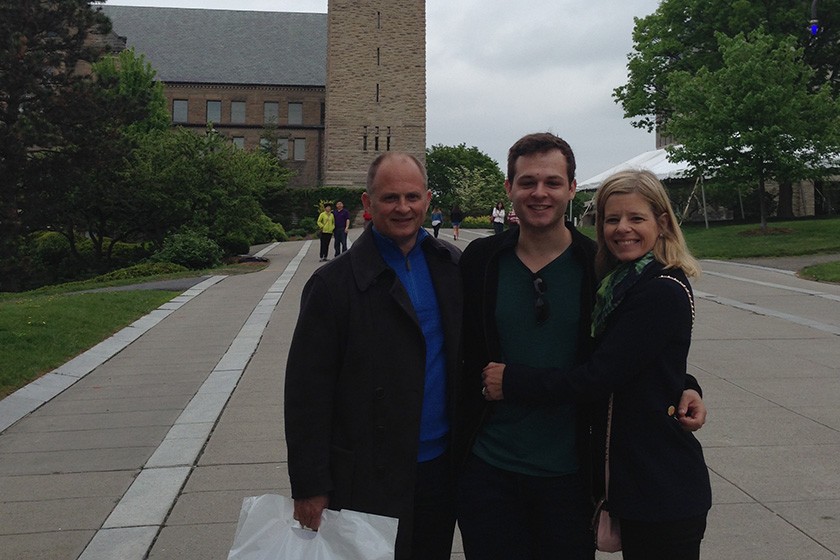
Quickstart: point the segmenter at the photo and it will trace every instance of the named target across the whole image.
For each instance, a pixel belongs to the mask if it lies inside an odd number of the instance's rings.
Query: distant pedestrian
[[[505,207],[503,202],[499,201],[495,207],[492,212],[491,219],[495,235],[504,232],[505,212]]]
[[[335,220],[335,226],[334,235],[335,241],[334,246],[336,258],[339,254],[347,251],[347,234],[349,229],[350,219],[349,211],[345,209],[342,201],[337,201],[335,209],[333,213]]]
[[[320,244],[320,262],[324,262],[328,260],[329,245],[335,229],[335,220],[332,211],[332,206],[329,204],[324,204],[324,210],[319,215],[317,219],[317,225],[319,230]]]
[[[443,216],[442,211],[438,206],[432,211],[431,218],[431,222],[435,238],[438,238],[440,228],[443,220]]]
[[[457,240],[459,238],[460,230],[460,226],[463,219],[464,215],[458,205],[455,205],[452,209],[450,213],[450,219],[452,224],[454,235],[454,240]]]
[[[515,209],[511,208],[510,212],[508,214],[508,218],[509,226],[511,227],[518,226],[519,224],[519,219],[517,215],[516,214]]]

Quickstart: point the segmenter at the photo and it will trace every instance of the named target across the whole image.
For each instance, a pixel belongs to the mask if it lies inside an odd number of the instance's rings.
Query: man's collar
[[[380,233],[374,224],[371,228],[376,244],[381,250],[384,248],[391,250],[397,251],[402,255],[402,251],[401,249],[394,240]],[[409,253],[419,250],[419,248],[422,243],[429,235],[425,229],[421,227],[418,232],[413,247]]]

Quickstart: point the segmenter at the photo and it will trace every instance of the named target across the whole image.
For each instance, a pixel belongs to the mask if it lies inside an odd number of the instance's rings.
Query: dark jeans
[[[706,515],[676,521],[655,523],[621,519],[622,545],[623,560],[700,560],[700,545],[704,535],[706,526]]]
[[[446,454],[431,461],[418,463],[414,502],[414,515],[411,560],[450,560],[455,524],[454,484],[450,456]]]
[[[440,227],[441,229],[441,224],[436,224],[438,225],[433,225],[434,237],[437,238],[438,238]]]
[[[335,255],[336,257],[341,253],[347,251],[347,232],[343,229],[336,228],[334,232],[335,244],[334,242]]]
[[[497,234],[503,233],[504,229],[504,223],[494,222],[493,221],[493,225],[494,233]]]
[[[328,256],[329,248],[330,241],[332,237],[332,233],[325,233],[321,232],[320,235],[320,258],[325,260]]]
[[[537,477],[518,474],[496,468],[472,455],[459,481],[458,500],[458,521],[463,541],[465,557],[472,560],[592,560],[594,556],[594,543],[590,526],[592,506],[580,476],[576,474],[557,477]]]

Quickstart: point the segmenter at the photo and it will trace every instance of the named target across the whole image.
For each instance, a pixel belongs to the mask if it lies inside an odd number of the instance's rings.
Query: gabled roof
[[[577,183],[577,190],[581,191],[597,189],[608,177],[620,171],[631,170],[648,170],[655,174],[659,180],[682,178],[689,176],[689,165],[685,162],[672,162],[668,160],[668,154],[665,148],[651,151],[645,152],[611,168],[587,180]]]
[[[114,32],[127,38],[127,47],[145,56],[157,73],[157,78],[164,82],[314,86],[326,86],[327,14],[317,13],[266,12],[196,9],[140,7],[105,5],[100,8],[112,20]]]

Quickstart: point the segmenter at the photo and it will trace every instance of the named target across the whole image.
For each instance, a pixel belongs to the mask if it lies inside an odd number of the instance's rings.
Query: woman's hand
[[[490,362],[484,368],[482,372],[482,377],[484,386],[482,392],[486,400],[491,401],[503,400],[504,397],[502,388],[505,365],[503,363]]]

